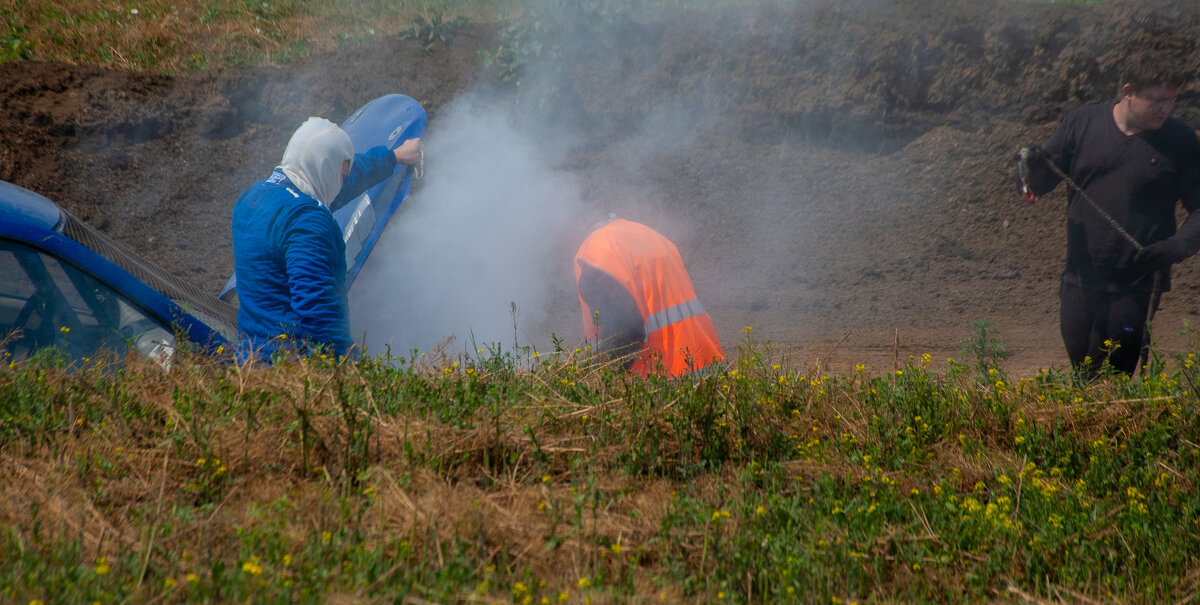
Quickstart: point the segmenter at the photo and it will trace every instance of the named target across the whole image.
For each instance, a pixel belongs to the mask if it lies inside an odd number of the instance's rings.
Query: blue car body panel
[[[206,300],[189,299],[186,294],[174,293],[179,297],[175,301],[130,272],[134,271],[149,275],[165,276],[169,274],[135,255],[101,234],[89,228],[45,197],[0,180],[0,239],[16,242],[47,253],[79,270],[120,293],[144,312],[164,324],[175,327],[190,340],[205,347],[215,347],[230,342],[235,335],[235,327],[228,322],[232,308],[227,313],[219,305],[229,306],[211,297]],[[124,268],[69,235],[67,231],[83,232],[91,244],[115,252],[129,269]],[[161,289],[182,290],[187,288],[180,282],[176,284],[160,284]],[[196,308],[196,315],[184,309],[184,305]],[[197,309],[208,306],[211,312],[204,314]],[[200,319],[199,315],[207,315],[207,321]]]
[[[342,229],[347,248],[347,286],[351,285],[391,217],[409,196],[414,172],[410,166],[399,165],[392,177],[369,190],[333,214]],[[394,94],[377,98],[365,105],[349,117],[342,125],[354,144],[356,151],[360,153],[375,146],[385,146],[393,150],[409,139],[422,137],[428,120],[426,112],[413,98],[404,95]]]
[[[351,286],[390,219],[410,194],[414,170],[407,165],[398,165],[392,177],[373,187],[335,212],[334,217],[342,231],[346,245],[347,287]],[[427,123],[427,113],[416,100],[402,94],[392,94],[376,98],[354,112],[341,126],[349,135],[357,154],[380,145],[394,150],[409,139],[423,136]],[[226,301],[236,288],[236,276],[231,276],[219,296]]]
[[[7,226],[15,230],[24,226],[33,230],[52,231],[59,228],[64,219],[61,209],[50,200],[40,195],[5,181],[0,181],[0,217]]]

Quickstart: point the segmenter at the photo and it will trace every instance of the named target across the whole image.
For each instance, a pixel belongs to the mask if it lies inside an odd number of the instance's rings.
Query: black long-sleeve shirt
[[[1195,212],[1200,206],[1200,143],[1193,128],[1171,117],[1159,129],[1126,136],[1116,125],[1110,103],[1082,106],[1068,113],[1044,147],[1051,160],[1085,190],[1093,200],[1143,246],[1174,236],[1179,237],[1188,256],[1200,250],[1200,220]],[[1091,289],[1118,291],[1150,289],[1153,277],[1134,264],[1136,249],[1072,188],[1068,195],[1067,263],[1061,278],[1067,283]],[[1052,190],[1061,180],[1044,165],[1034,166],[1029,185],[1035,196]],[[1175,203],[1181,203],[1191,213],[1176,236]]]
[[[630,356],[625,361],[625,368],[634,362],[632,354],[637,352],[645,342],[645,321],[632,294],[616,279],[604,271],[585,262],[580,262],[581,271],[578,282],[579,293],[590,309],[598,315],[599,329],[597,352],[604,353],[617,357]]]

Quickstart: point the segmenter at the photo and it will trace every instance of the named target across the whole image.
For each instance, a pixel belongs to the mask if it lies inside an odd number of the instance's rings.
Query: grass
[[[325,52],[411,31],[414,19],[445,14],[489,20],[503,20],[516,6],[516,0],[418,0],[400,3],[389,0],[357,0],[353,2],[330,0],[207,0],[188,2],[177,0],[141,0],[134,2],[63,0],[0,0],[0,15],[6,28],[0,30],[0,60],[17,58],[102,65],[127,70],[176,74],[235,65],[283,63],[318,52]],[[14,47],[13,39],[22,43]]]
[[[181,352],[169,372],[147,361],[94,360],[70,368],[50,354],[0,367],[0,463],[3,475],[0,595],[9,602],[215,601],[298,602],[355,601],[573,603],[654,600],[704,602],[950,602],[998,599],[1184,601],[1200,598],[1200,412],[1195,351],[1156,364],[1143,378],[1110,377],[1089,385],[1051,372],[1010,380],[995,366],[982,374],[957,360],[937,374],[926,355],[882,376],[857,370],[833,377],[782,366],[748,332],[727,372],[691,381],[644,380],[615,371],[578,350],[522,358],[490,348],[468,358],[412,355],[339,363],[320,357],[243,367]]]
[[[456,26],[469,21],[512,25],[527,13],[567,7],[589,17],[611,18],[638,5],[650,8],[684,6],[696,10],[765,3],[761,0],[593,0],[578,3],[561,0],[303,0],[139,0],[135,1],[89,0],[0,0],[0,62],[23,59],[100,65],[119,69],[175,75],[239,65],[285,64],[300,58],[398,36],[416,38],[427,51],[447,42]],[[537,24],[523,24],[490,52],[502,70],[513,70],[541,51],[538,40],[531,40],[524,30],[537,28]],[[538,31],[539,36],[565,32]]]

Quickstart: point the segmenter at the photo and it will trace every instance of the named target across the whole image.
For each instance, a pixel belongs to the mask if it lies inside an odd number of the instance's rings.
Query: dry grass
[[[837,568],[852,576],[882,569],[888,579],[871,590],[877,600],[979,591],[963,574],[1000,564],[997,581],[1042,599],[1049,589],[1019,581],[1025,542],[1044,528],[1029,526],[1008,545],[1013,555],[949,545],[979,539],[973,528],[937,509],[952,497],[981,499],[980,484],[998,496],[1001,474],[1014,481],[1025,522],[1058,509],[1038,510],[1034,485],[1079,499],[1071,478],[1031,473],[1029,455],[1012,446],[1019,417],[1032,440],[1058,426],[1084,444],[1096,438],[1129,445],[1164,426],[1164,416],[1195,408],[1182,394],[1128,397],[1119,381],[1085,388],[1090,403],[1047,403],[1028,382],[1003,395],[970,377],[940,378],[908,365],[904,375],[833,377],[764,362],[698,384],[715,411],[710,429],[679,423],[679,415],[698,413],[684,384],[630,382],[597,363],[571,358],[534,368],[454,362],[434,355],[414,368],[382,373],[364,366],[311,358],[273,367],[223,364],[181,353],[171,371],[131,357],[119,377],[103,371],[12,366],[0,378],[31,393],[50,384],[44,405],[67,418],[60,428],[12,434],[0,444],[0,518],[21,544],[36,542],[33,534],[75,536],[83,563],[132,553],[158,582],[200,572],[198,558],[239,566],[246,560],[247,536],[297,552],[332,535],[346,557],[362,548],[388,550],[400,541],[412,550],[368,583],[328,588],[323,599],[352,601],[375,594],[417,565],[434,570],[474,564],[474,575],[499,581],[477,597],[500,600],[528,577],[546,583],[551,594],[569,590],[571,602],[621,602],[632,593],[676,602],[715,597],[720,586],[678,584],[678,577],[716,578],[734,555],[753,558],[758,547],[737,546],[739,535],[758,545],[802,522],[813,526],[801,539],[829,546],[797,546],[796,556],[842,544],[855,556]],[[914,395],[926,387],[932,397],[967,395],[938,421],[962,431],[933,438],[911,453],[886,440],[888,426],[912,422],[914,411],[892,406],[928,404]],[[1168,500],[1194,491],[1196,473],[1187,443],[1128,476],[1144,494],[1161,471]],[[1125,511],[1138,503],[1119,490],[1109,496],[1088,496],[1100,512],[1079,530],[1097,540],[1132,540]],[[687,444],[702,434],[730,441],[729,458],[702,471],[677,472],[695,453]],[[629,456],[659,434],[665,463],[652,472],[630,472]],[[876,528],[855,525],[878,491],[889,520]],[[482,394],[486,398],[461,421],[437,417]],[[794,455],[771,449],[771,435],[796,435]],[[753,601],[763,582],[746,577],[735,588]],[[609,590],[584,593],[581,578],[613,582]],[[1098,586],[1060,581],[1055,588],[1101,594]],[[770,525],[760,511],[780,507],[781,525]],[[738,441],[716,427],[744,422]],[[863,455],[896,457],[881,469]],[[830,509],[854,506],[861,512],[843,518]],[[163,594],[148,587],[130,592],[144,598]],[[946,550],[956,553],[950,564],[936,563]],[[465,584],[450,590],[461,597],[473,590]],[[1115,446],[1107,451],[1119,465],[1123,455]],[[772,460],[776,470],[754,479]]]
[[[102,65],[127,70],[175,74],[236,64],[279,64],[307,55],[394,36],[411,28],[415,16],[446,13],[448,17],[460,15],[484,21],[504,19],[512,3],[477,0],[394,2],[386,0],[358,0],[350,3],[333,0],[279,0],[264,2],[241,0],[211,0],[191,3],[180,0],[142,0],[135,2],[68,0],[0,0],[0,16],[12,16],[8,28],[32,44],[32,60]]]

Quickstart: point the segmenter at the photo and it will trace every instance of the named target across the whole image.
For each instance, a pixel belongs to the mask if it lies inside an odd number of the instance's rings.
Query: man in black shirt
[[[1060,285],[1060,318],[1062,334],[1072,366],[1091,378],[1106,359],[1118,371],[1131,375],[1137,369],[1157,272],[1161,291],[1169,288],[1169,267],[1200,250],[1200,221],[1194,212],[1200,208],[1200,147],[1194,129],[1169,116],[1183,80],[1180,71],[1173,63],[1157,52],[1141,51],[1127,59],[1118,103],[1085,105],[1069,112],[1044,147],[1028,146],[1019,151],[1018,172],[1028,199],[1051,191],[1061,179],[1050,163],[1067,175],[1092,199],[1091,203],[1073,187],[1068,193],[1067,258]],[[1177,233],[1175,218],[1175,203],[1181,203],[1191,213]]]

